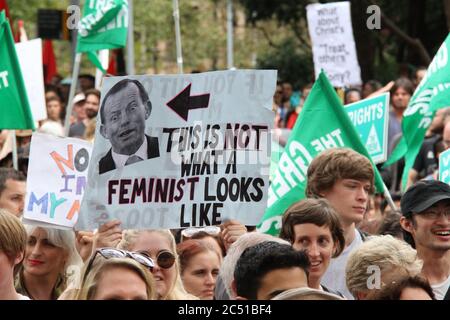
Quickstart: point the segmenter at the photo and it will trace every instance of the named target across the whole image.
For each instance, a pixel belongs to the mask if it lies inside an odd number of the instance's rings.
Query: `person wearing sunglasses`
[[[154,266],[153,260],[144,254],[111,248],[102,248],[96,250],[87,263],[82,274],[81,286],[75,297],[78,300],[154,300],[156,297],[156,288],[151,271]]]
[[[202,300],[212,300],[214,297],[214,290],[221,262],[220,254],[211,246],[203,241],[199,240],[187,240],[177,245],[177,251],[179,256],[181,277],[186,291]]]
[[[119,249],[147,254],[154,262],[154,266],[152,269],[152,273],[155,280],[157,295],[158,300],[192,300],[198,298],[186,292],[182,283],[181,279],[175,240],[171,232],[165,228],[161,230],[124,230],[121,242],[117,246]]]

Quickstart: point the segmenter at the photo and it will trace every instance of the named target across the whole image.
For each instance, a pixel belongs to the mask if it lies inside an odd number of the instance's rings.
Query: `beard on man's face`
[[[90,119],[92,119],[96,117],[98,113],[99,112],[92,109],[87,109],[85,110],[86,116]]]

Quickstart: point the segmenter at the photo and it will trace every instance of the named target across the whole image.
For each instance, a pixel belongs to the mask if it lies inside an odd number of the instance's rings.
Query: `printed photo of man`
[[[159,157],[159,151],[158,138],[149,136],[145,134],[146,121],[149,117],[151,113],[152,105],[148,95],[142,84],[138,80],[125,79],[120,81],[111,88],[105,96],[100,109],[101,124],[100,128],[100,132],[102,136],[110,141],[112,147],[104,157],[99,161],[99,175],[131,164],[148,159]]]

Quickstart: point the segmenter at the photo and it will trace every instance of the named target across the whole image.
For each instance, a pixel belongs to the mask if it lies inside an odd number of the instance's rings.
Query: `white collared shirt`
[[[142,144],[138,150],[134,154],[128,155],[124,155],[116,153],[112,150],[112,157],[114,161],[116,168],[120,168],[124,167],[126,162],[131,156],[135,155],[139,157],[144,160],[148,158],[147,152],[148,150],[147,139],[146,136]]]

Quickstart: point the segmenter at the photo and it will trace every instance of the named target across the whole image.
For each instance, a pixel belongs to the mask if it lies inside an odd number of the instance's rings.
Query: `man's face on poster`
[[[143,102],[137,86],[132,83],[128,83],[124,89],[110,95],[105,102],[103,113],[104,115],[104,123],[102,123],[100,131],[104,138],[108,139],[112,146],[114,152],[125,155],[132,155],[137,151],[144,141],[145,137],[145,122],[148,118],[150,114],[150,110],[147,105]]]

